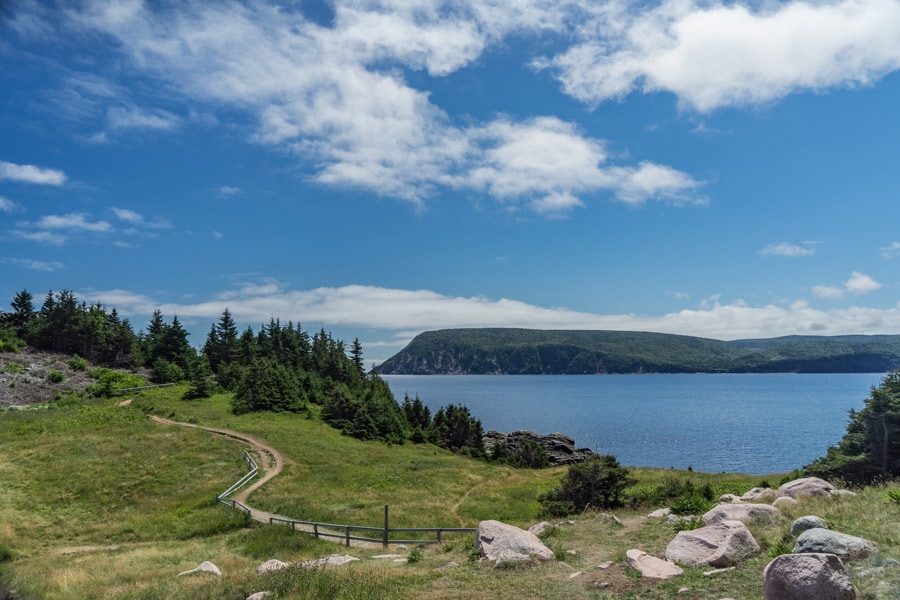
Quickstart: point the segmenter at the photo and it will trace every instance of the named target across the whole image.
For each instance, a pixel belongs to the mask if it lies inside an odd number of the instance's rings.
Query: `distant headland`
[[[697,373],[849,373],[886,372],[900,368],[900,335],[789,336],[776,338],[727,341],[661,333],[591,330],[540,330],[505,328],[473,328],[429,331],[416,336],[405,348],[376,368],[383,374],[572,374]]]

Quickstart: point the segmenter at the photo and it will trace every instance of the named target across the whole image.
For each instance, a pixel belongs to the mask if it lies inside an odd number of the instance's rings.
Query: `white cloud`
[[[212,236],[216,239],[224,239],[224,234],[218,231],[212,231]]]
[[[569,95],[591,104],[622,97],[638,89],[645,92],[667,91],[676,95],[682,105],[704,112],[727,106],[746,106],[774,101],[794,92],[870,84],[900,67],[900,37],[896,26],[900,19],[900,4],[895,0],[846,0],[814,2],[795,0],[783,3],[728,3],[687,0],[665,0],[648,11],[620,1],[592,7],[578,30],[579,43],[556,56],[536,62],[537,66],[553,68]]]
[[[242,192],[241,187],[232,186],[228,186],[227,185],[219,187],[219,194],[227,196],[236,195]]]
[[[893,258],[900,255],[900,242],[895,241],[889,245],[881,248],[883,258],[888,259]]]
[[[22,209],[21,205],[3,196],[0,196],[0,212],[8,213],[12,213]]]
[[[63,235],[47,231],[42,231],[36,232],[30,231],[16,230],[11,233],[19,239],[45,244],[60,246],[66,242],[67,238]]]
[[[504,203],[519,203],[552,216],[582,204],[584,194],[610,191],[617,199],[635,204],[654,198],[681,203],[691,201],[699,182],[672,167],[645,162],[634,165],[607,165],[604,141],[588,138],[569,125],[551,117],[516,123],[506,118],[460,127],[423,92],[408,85],[399,66],[424,71],[438,78],[478,60],[487,47],[515,31],[564,31],[575,6],[539,0],[444,3],[436,0],[373,3],[349,1],[335,3],[334,25],[326,28],[305,19],[299,11],[257,3],[183,3],[169,10],[154,12],[151,4],[94,2],[65,12],[66,26],[90,33],[98,32],[114,37],[135,68],[155,76],[195,105],[197,101],[247,111],[258,120],[254,140],[296,153],[304,164],[316,164],[313,180],[329,186],[355,187],[419,204],[440,188],[484,190]],[[110,125],[167,128],[177,126],[178,119],[166,111],[110,108]],[[525,173],[521,161],[530,154],[555,160],[553,167],[541,165],[538,173]],[[563,162],[561,152],[571,150],[570,162]],[[109,86],[100,85],[100,93],[110,93]]]
[[[150,129],[167,131],[177,128],[181,120],[175,115],[167,111],[159,109],[151,110],[146,110],[136,107],[112,107],[107,112],[107,123],[110,130],[134,129]]]
[[[24,268],[46,272],[52,272],[66,267],[63,263],[56,261],[45,261],[28,259],[6,258],[2,258],[0,261],[5,263],[23,267]]]
[[[21,165],[4,161],[0,161],[0,180],[9,180],[42,185],[61,186],[66,182],[67,178],[63,171],[31,165]]]
[[[767,256],[779,256],[798,257],[811,256],[815,254],[814,244],[811,242],[805,242],[801,245],[792,244],[785,242],[770,244],[758,252],[759,254]]]
[[[878,282],[869,276],[858,272],[852,272],[850,278],[844,283],[842,288],[832,286],[820,285],[814,286],[812,290],[814,295],[819,298],[826,299],[839,299],[844,297],[845,293],[850,293],[856,295],[863,295],[882,288],[882,284]]]
[[[41,218],[35,225],[40,229],[59,230],[57,229],[80,230],[91,232],[108,232],[113,229],[112,225],[105,221],[88,221],[88,215],[82,213],[72,213],[61,215],[47,215]]]
[[[812,291],[815,296],[822,299],[839,299],[843,297],[845,293],[844,289],[831,286],[821,285],[817,285],[812,288]]]
[[[158,219],[151,221],[147,221],[144,216],[137,212],[130,209],[126,209],[114,207],[110,207],[114,214],[121,220],[136,226],[155,229],[166,229],[172,227],[172,223],[165,219]],[[124,233],[133,234],[139,233],[136,229],[124,230]]]
[[[862,295],[880,289],[882,285],[869,276],[858,272],[853,272],[848,280],[844,284],[847,290],[851,293],[858,295]]]
[[[227,306],[239,323],[263,323],[272,317],[306,323],[322,323],[329,327],[348,327],[394,331],[399,336],[409,336],[424,330],[463,327],[518,327],[548,329],[595,329],[651,331],[725,339],[772,337],[794,334],[827,335],[852,334],[876,334],[900,329],[900,307],[881,309],[854,307],[823,311],[800,301],[786,306],[767,305],[753,307],[740,300],[722,305],[715,296],[701,308],[658,315],[614,314],[604,315],[559,308],[546,308],[511,299],[491,299],[484,297],[453,297],[426,290],[405,290],[356,285],[290,291],[276,281],[259,285],[246,285],[200,303],[161,303],[148,296],[124,290],[112,290],[79,295],[117,307],[121,313],[149,316],[157,307],[165,314],[178,314],[180,318],[216,319]]]

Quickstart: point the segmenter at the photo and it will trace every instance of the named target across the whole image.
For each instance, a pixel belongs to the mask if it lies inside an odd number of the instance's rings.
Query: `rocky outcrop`
[[[765,596],[766,600],[855,600],[857,596],[841,561],[836,555],[830,554],[816,553],[812,554],[789,554],[778,556],[766,566],[763,573]]]
[[[733,504],[721,504],[716,506],[701,517],[702,522],[706,525],[724,521],[737,521],[748,522],[753,519],[765,518],[772,519],[776,519],[780,517],[780,513],[777,508],[767,504],[758,504],[737,503]]]
[[[316,567],[339,566],[360,560],[358,558],[348,555],[333,555],[328,557],[301,562],[297,563],[297,566],[310,568],[311,567]]]
[[[672,563],[652,556],[640,550],[634,549],[629,549],[626,554],[626,560],[628,565],[640,572],[643,577],[654,579],[669,579],[683,574],[683,569]]]
[[[476,537],[476,547],[488,560],[496,562],[521,562],[533,560],[549,561],[555,558],[553,552],[542,543],[534,533],[494,520],[479,522]]]
[[[845,560],[854,560],[867,558],[876,552],[874,543],[866,539],[822,528],[814,528],[807,530],[800,534],[793,549],[793,553],[821,553],[834,554]]]
[[[258,567],[256,571],[258,575],[262,575],[268,573],[277,571],[291,566],[291,564],[276,559],[272,559],[267,561]]]
[[[743,557],[759,551],[760,547],[746,526],[741,521],[723,521],[697,529],[679,532],[673,541],[668,544],[665,555],[667,560],[695,566],[708,565],[715,567],[726,567],[736,563]]]
[[[770,488],[764,487],[754,487],[740,497],[740,500],[744,502],[757,503],[771,503],[776,499],[778,495],[776,491]]]
[[[543,435],[528,431],[518,431],[511,433],[505,433],[492,430],[483,436],[485,451],[490,455],[494,447],[499,444],[505,444],[511,454],[515,454],[525,442],[533,442],[542,446],[546,451],[550,464],[554,466],[567,465],[582,462],[596,453],[587,448],[576,448],[574,440],[570,437],[560,433],[552,433],[548,435]]]

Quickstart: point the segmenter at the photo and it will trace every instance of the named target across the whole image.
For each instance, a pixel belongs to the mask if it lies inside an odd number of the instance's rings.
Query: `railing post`
[[[317,540],[319,537],[318,528],[318,524],[316,523],[313,524],[314,534],[314,536]]]
[[[382,542],[385,549],[388,547],[389,527],[389,505],[385,503],[384,508],[384,521],[383,538]]]
[[[346,524],[345,529],[346,543],[346,547],[350,547],[350,526]]]
[[[442,531],[443,530],[439,529],[437,531],[437,542],[440,543],[441,543],[441,535]]]

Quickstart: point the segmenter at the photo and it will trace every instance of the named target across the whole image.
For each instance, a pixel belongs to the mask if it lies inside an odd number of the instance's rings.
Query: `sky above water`
[[[459,327],[644,330],[729,339],[797,334],[900,333],[900,201],[900,1],[764,2],[497,0],[337,0],[333,2],[132,1],[36,2],[0,2],[0,299],[5,307],[24,288],[40,303],[49,290],[72,289],[81,299],[115,308],[141,330],[155,308],[185,324],[196,347],[226,306],[242,329],[280,318],[348,340],[359,337],[370,361],[385,360],[422,330]]]

